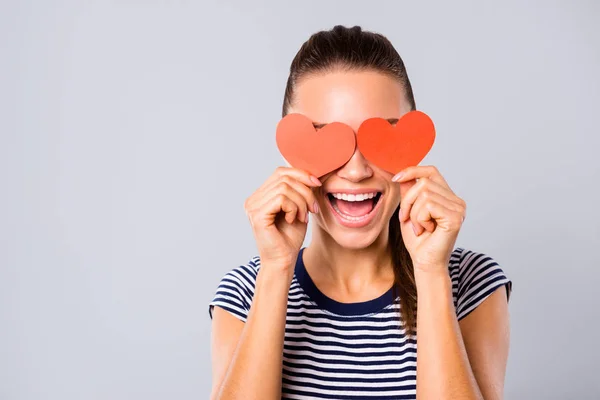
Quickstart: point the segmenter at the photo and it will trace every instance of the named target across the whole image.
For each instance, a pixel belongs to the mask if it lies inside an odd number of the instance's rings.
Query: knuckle
[[[275,197],[275,201],[280,204],[284,203],[286,201],[287,197],[282,193],[278,193]]]
[[[411,206],[410,215],[411,219],[416,219],[417,215],[418,215],[417,208],[418,207],[413,206],[412,208]]]
[[[451,219],[449,225],[450,225],[450,229],[456,230],[459,229],[462,222],[462,217],[458,218],[455,218]]]
[[[254,198],[250,197],[245,200],[243,207],[246,213],[247,214],[251,213],[251,212],[253,205],[253,199]]]
[[[280,181],[281,182],[283,182],[289,185],[291,185],[293,181],[293,180],[290,176],[286,174],[286,175],[281,176]]]
[[[280,192],[286,192],[291,189],[291,187],[289,183],[285,181],[280,181],[278,184],[278,188]]]
[[[280,178],[287,175],[287,171],[290,169],[284,166],[280,166],[276,168],[274,174],[276,177],[280,177]]]

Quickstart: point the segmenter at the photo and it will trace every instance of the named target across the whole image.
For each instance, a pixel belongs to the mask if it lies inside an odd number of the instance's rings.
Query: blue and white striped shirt
[[[358,303],[340,303],[324,295],[316,286],[306,271],[302,258],[303,248],[299,253],[289,293],[283,353],[282,399],[326,399],[347,400],[370,399],[416,399],[416,366],[417,346],[416,339],[407,337],[400,323],[399,297],[393,298],[392,288],[378,298]],[[464,318],[498,288],[505,285],[508,297],[512,290],[512,284],[496,261],[488,255],[459,247],[453,250],[449,265],[449,272],[452,282],[453,298],[458,320]],[[260,264],[260,257],[254,257],[246,264],[234,268],[223,277],[209,306],[209,314],[212,319],[212,306],[219,306],[245,322],[251,305]]]

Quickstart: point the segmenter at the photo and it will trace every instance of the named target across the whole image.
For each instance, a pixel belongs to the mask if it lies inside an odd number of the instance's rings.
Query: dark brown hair
[[[339,25],[328,31],[321,31],[314,34],[303,44],[291,63],[290,72],[285,91],[282,116],[286,115],[292,102],[295,88],[299,80],[312,73],[340,70],[374,70],[388,75],[399,81],[404,89],[406,99],[412,111],[416,107],[411,85],[402,59],[389,40],[381,34],[362,30],[358,25],[350,28]],[[402,321],[408,334],[414,334],[416,330],[416,318],[417,294],[412,261],[402,239],[397,207],[389,223],[389,247],[394,267],[395,280],[394,291],[394,299],[399,295]]]

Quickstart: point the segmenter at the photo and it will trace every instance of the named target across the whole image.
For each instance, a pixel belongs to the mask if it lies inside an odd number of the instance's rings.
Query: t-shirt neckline
[[[325,310],[335,314],[347,316],[370,314],[377,312],[389,305],[393,304],[393,286],[380,296],[376,298],[362,302],[348,303],[339,302],[327,296],[319,290],[306,270],[303,260],[303,253],[305,248],[301,248],[299,252],[295,266],[295,275],[299,284],[306,294],[320,307]]]

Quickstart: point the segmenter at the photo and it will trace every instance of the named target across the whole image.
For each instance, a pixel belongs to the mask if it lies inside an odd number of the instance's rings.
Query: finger
[[[415,182],[414,180],[408,182],[400,183],[401,187],[410,185],[407,190],[403,194],[401,189],[400,213],[399,216],[401,222],[405,222],[409,217],[412,211],[412,207],[418,198],[420,193],[422,192],[425,181]],[[414,182],[412,185],[409,183]]]
[[[431,232],[435,230],[437,223],[433,218],[429,211],[432,206],[440,205],[451,212],[456,212],[460,213],[462,211],[460,206],[437,193],[433,192],[423,192],[415,202],[412,207],[410,215],[411,222],[415,228],[417,235],[419,235],[425,230]]]
[[[265,227],[275,224],[276,217],[282,212],[284,212],[286,221],[292,223],[298,212],[297,207],[294,202],[293,202],[283,194],[279,194],[266,198],[265,198],[259,206],[255,204],[254,208],[248,210],[248,215],[252,225],[254,227],[258,225]]]
[[[271,200],[274,196],[283,195],[296,204],[298,211],[298,219],[302,222],[306,222],[308,217],[308,205],[304,197],[294,189],[294,187],[286,182],[280,181],[268,192],[265,195],[262,200],[258,200],[256,206],[257,208],[261,208]]]
[[[317,187],[321,186],[321,182],[315,177],[303,170],[285,167],[278,167],[275,171],[248,200],[248,203],[252,203],[258,201],[268,195],[268,193],[272,191],[279,181],[283,180],[288,182],[292,179],[301,182],[309,187]]]
[[[264,221],[267,226],[275,223],[275,219],[279,213],[283,212],[285,220],[291,225],[298,216],[299,212],[298,205],[284,194],[276,194],[265,202],[258,214],[262,216],[258,218],[264,218]]]
[[[435,223],[428,218],[427,209],[423,207],[425,202],[424,198],[418,198],[412,206],[408,217],[412,226],[416,236],[420,235],[426,230],[432,232],[435,228]],[[425,213],[422,212],[425,210]]]
[[[269,187],[264,189],[266,193],[275,189],[280,182],[284,182],[294,189],[303,196],[309,210],[314,213],[318,212],[317,200],[312,188],[307,186],[303,183],[297,180],[290,176],[285,175],[281,177],[279,181],[275,182]]]
[[[272,185],[275,182],[280,180],[284,176],[289,176],[301,182],[310,187],[318,187],[322,185],[319,179],[306,171],[300,169],[288,167],[278,167],[270,177],[264,183],[261,188],[265,188]]]
[[[410,217],[411,222],[415,228],[417,236],[421,234],[425,230],[432,232],[442,223],[442,226],[448,226],[448,221],[453,221],[457,219],[462,222],[463,211],[461,207],[441,196],[436,193],[426,196],[419,197],[413,206]]]
[[[448,231],[453,230],[458,230],[462,222],[462,212],[446,207],[446,205],[441,203],[432,201],[427,203],[420,207],[419,215],[415,216],[417,221],[432,220],[435,222],[435,229],[439,229]]]
[[[289,177],[283,176],[279,182],[275,183],[265,195],[268,199],[270,193],[285,193],[291,200],[296,202],[300,210],[300,217],[301,221],[305,222],[308,214],[308,210],[312,210],[314,212],[315,205],[314,204],[314,194],[311,202],[311,189],[307,187],[303,184]],[[301,192],[304,191],[304,194]]]
[[[294,201],[283,195],[278,197],[281,202],[281,209],[285,214],[285,220],[290,224],[292,224],[296,218],[299,212],[299,207]],[[305,219],[300,222],[307,222]]]
[[[405,182],[410,180],[424,178],[428,178],[444,187],[445,187],[449,190],[451,190],[448,184],[439,171],[435,166],[429,165],[431,166],[413,166],[406,168],[397,174],[392,178],[392,181],[397,182]]]
[[[454,203],[458,206],[464,205],[464,201],[446,188],[433,181],[428,178],[422,178],[410,187],[402,194],[401,192],[401,202],[400,206],[401,210],[400,220],[404,222],[409,214],[411,206],[422,193],[428,192],[435,193],[443,197],[447,200]],[[408,183],[400,183],[401,187],[409,184]]]

